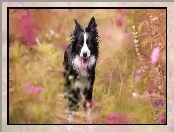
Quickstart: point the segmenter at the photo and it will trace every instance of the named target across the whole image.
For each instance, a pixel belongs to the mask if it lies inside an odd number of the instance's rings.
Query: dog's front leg
[[[91,114],[92,112],[92,102],[91,104],[92,100],[92,87],[88,88],[86,88],[84,92],[85,100],[84,105],[86,112],[86,119],[88,123],[92,124]]]
[[[92,108],[87,108],[86,119],[88,124],[92,124],[92,117],[91,119]]]
[[[71,124],[73,119],[74,113],[74,111],[70,111],[68,115],[68,119],[67,119],[69,124]]]

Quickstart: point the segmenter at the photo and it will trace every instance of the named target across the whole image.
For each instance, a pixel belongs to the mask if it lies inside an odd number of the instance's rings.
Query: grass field
[[[66,101],[63,97],[63,86],[64,82],[63,73],[63,57],[64,51],[71,40],[70,34],[72,33],[75,19],[79,21],[84,28],[87,25],[91,17],[94,16],[97,22],[100,39],[99,49],[100,53],[96,68],[96,79],[94,84],[93,99],[93,105],[92,124],[166,124],[166,18],[166,14],[165,10],[136,10],[112,9],[94,10],[90,9],[78,10],[73,9],[65,10],[16,10],[10,10],[9,21],[9,72],[9,123],[16,124],[67,124],[67,114],[68,110]],[[74,123],[83,124],[88,124],[84,119],[85,115],[82,107],[75,116]],[[136,37],[138,42],[135,41]]]

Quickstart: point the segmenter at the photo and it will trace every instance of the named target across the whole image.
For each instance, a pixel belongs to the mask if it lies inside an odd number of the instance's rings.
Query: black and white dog
[[[74,30],[72,34],[71,44],[69,44],[64,54],[64,60],[63,64],[65,68],[64,76],[65,78],[65,87],[64,91],[65,93],[65,97],[68,101],[68,105],[70,113],[68,118],[70,123],[72,119],[72,114],[73,112],[78,110],[79,108],[79,104],[83,96],[84,100],[83,105],[85,109],[87,112],[87,119],[89,119],[90,118],[92,105],[91,106],[92,96],[93,86],[95,78],[95,72],[96,62],[98,58],[99,52],[99,47],[98,45],[99,41],[98,36],[97,25],[94,17],[92,17],[88,25],[84,30],[81,25],[75,19],[75,26]]]

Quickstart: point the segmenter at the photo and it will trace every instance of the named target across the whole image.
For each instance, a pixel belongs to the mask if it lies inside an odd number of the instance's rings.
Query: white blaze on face
[[[96,59],[93,54],[92,56],[91,53],[87,45],[87,42],[86,42],[88,38],[88,34],[86,33],[82,34],[85,36],[83,36],[84,38],[84,42],[80,52],[80,55],[78,55],[74,58],[73,62],[73,66],[76,70],[77,71],[81,74],[79,75],[86,76],[87,76],[87,68],[90,68],[95,64],[96,60]],[[84,53],[86,53],[85,57],[84,54]]]
[[[87,53],[87,57],[91,56],[90,55],[90,51],[88,47],[86,42],[88,38],[87,34],[86,33],[85,31],[84,36],[84,43],[81,49],[80,56],[81,57],[83,57],[83,53]]]

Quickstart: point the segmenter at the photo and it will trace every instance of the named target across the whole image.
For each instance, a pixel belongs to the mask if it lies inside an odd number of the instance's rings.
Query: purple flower
[[[135,76],[134,81],[137,83],[141,78],[141,76]]]
[[[152,51],[151,56],[151,63],[154,64],[157,62],[160,54],[160,46],[157,46],[159,47],[155,47]]]
[[[18,21],[18,26],[19,30],[21,33],[24,43],[28,46],[30,46],[34,44],[35,42],[35,33],[34,31],[35,27],[33,22],[32,21],[32,20],[27,13],[23,13],[19,20]]]
[[[62,44],[61,48],[64,52],[66,50],[67,46],[66,44]]]
[[[116,22],[117,26],[120,26],[120,28],[123,24],[121,16],[120,18],[117,18]]]
[[[149,94],[156,94],[156,92],[152,87],[148,87],[150,88],[147,88],[146,93]]]
[[[158,122],[162,123],[162,122],[166,120],[166,116],[164,115],[163,115],[158,118]]]
[[[110,119],[114,119],[118,117],[118,113],[112,113],[108,115],[109,120]]]
[[[123,35],[124,35],[125,38],[128,38],[132,35],[126,30]]]
[[[137,69],[135,72],[135,74],[134,81],[137,82],[141,79],[141,75],[142,71],[141,69]]]
[[[29,15],[29,13],[27,9],[13,9],[13,12],[19,15],[19,16],[28,15]]]
[[[139,68],[140,69],[137,69],[135,73],[137,74],[135,75],[140,75],[142,72],[143,71]]]
[[[26,93],[29,94],[35,94],[39,93],[43,91],[43,88],[42,87],[34,86],[29,82],[28,84],[27,82],[26,89]]]

